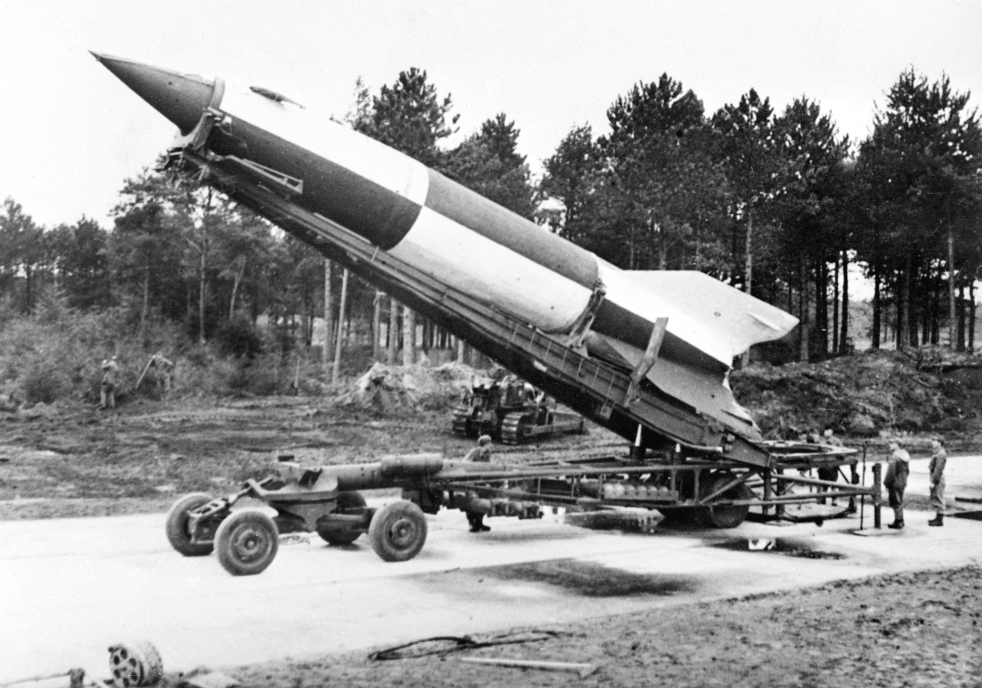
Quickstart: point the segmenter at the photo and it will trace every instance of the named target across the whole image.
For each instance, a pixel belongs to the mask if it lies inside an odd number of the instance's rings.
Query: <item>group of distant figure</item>
[[[100,391],[100,410],[116,409],[116,394],[119,384],[120,368],[117,355],[113,355],[108,359],[104,359],[101,366],[102,372]],[[161,398],[165,397],[172,389],[174,364],[159,351],[151,357],[144,372],[144,376],[150,369],[153,369],[158,393]],[[144,379],[142,374],[136,386]]]
[[[894,512],[894,521],[887,526],[891,529],[899,530],[905,528],[904,513],[904,495],[908,481],[910,456],[908,451],[902,447],[900,440],[891,440],[889,444],[890,453],[883,482],[888,491],[888,503]],[[944,437],[937,437],[931,440],[932,451],[929,468],[931,489],[930,495],[932,508],[936,511],[935,519],[928,521],[928,525],[935,527],[943,526],[945,511],[944,491],[945,483],[944,472],[947,460]],[[820,437],[817,432],[808,433],[806,438],[809,443],[833,446],[843,446],[842,442],[834,435],[831,428],[827,428]],[[834,482],[838,480],[839,467],[819,467],[818,472],[819,481]],[[829,490],[830,486],[819,486],[819,491],[824,492]],[[837,503],[834,497],[831,502],[834,507]],[[826,503],[823,498],[820,503]]]

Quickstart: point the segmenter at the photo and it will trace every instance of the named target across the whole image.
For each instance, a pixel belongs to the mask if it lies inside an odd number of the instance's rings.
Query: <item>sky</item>
[[[753,88],[780,112],[797,97],[806,96],[831,114],[840,131],[858,141],[870,134],[875,110],[885,105],[885,94],[903,70],[913,68],[933,82],[946,73],[956,91],[976,93],[969,104],[977,108],[982,92],[982,2],[963,0],[906,1],[684,0],[635,2],[566,0],[283,1],[94,1],[0,0],[0,75],[3,89],[0,123],[5,136],[0,152],[0,199],[12,197],[37,224],[52,227],[88,216],[111,228],[111,212],[125,180],[151,165],[173,138],[174,128],[93,59],[90,50],[248,86],[260,85],[341,117],[351,108],[358,77],[375,93],[409,67],[423,68],[441,95],[450,94],[460,118],[458,140],[501,111],[520,129],[518,145],[535,174],[572,127],[590,123],[595,134],[606,133],[606,109],[636,83],[656,81],[663,72],[695,92],[710,114]]]

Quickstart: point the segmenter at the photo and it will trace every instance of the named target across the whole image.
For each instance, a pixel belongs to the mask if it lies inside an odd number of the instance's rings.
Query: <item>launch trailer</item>
[[[714,528],[738,526],[753,509],[759,518],[787,518],[786,505],[819,499],[794,488],[829,489],[824,498],[870,496],[879,507],[879,471],[869,489],[850,478],[846,486],[804,477],[804,472],[818,464],[855,465],[854,455],[845,450],[767,443],[748,412],[735,401],[727,380],[734,358],[755,343],[777,340],[795,327],[795,317],[699,272],[626,271],[499,206],[424,165],[263,87],[243,88],[97,53],[97,59],[180,130],[167,161],[263,216],[568,406],[633,443],[630,459],[604,458],[530,466],[454,462],[427,455],[352,466],[307,468],[284,462],[280,476],[250,482],[238,493],[217,500],[203,494],[189,495],[174,505],[166,523],[170,542],[185,555],[216,551],[225,568],[237,574],[259,573],[273,560],[280,532],[301,529],[340,545],[366,533],[383,560],[412,559],[425,542],[426,514],[447,507],[473,513],[534,517],[543,505],[595,508],[639,507],[673,516],[692,513]],[[401,486],[404,500],[375,511],[367,507],[357,490]],[[261,499],[278,513],[274,519],[257,510],[231,510],[245,496]]]
[[[678,452],[642,460],[611,456],[526,464],[452,461],[435,454],[388,457],[374,463],[334,466],[305,467],[293,461],[293,456],[280,456],[276,474],[261,480],[248,480],[241,491],[216,499],[205,493],[188,494],[173,505],[166,519],[166,534],[171,545],[184,556],[202,556],[215,551],[222,566],[233,575],[258,574],[270,565],[276,556],[280,534],[314,532],[331,545],[349,545],[365,533],[378,557],[390,562],[410,560],[420,552],[428,535],[425,514],[437,514],[441,508],[457,509],[470,516],[540,518],[544,507],[563,507],[574,510],[635,509],[661,512],[669,522],[690,521],[709,528],[735,528],[749,518],[759,520],[796,519],[784,510],[790,505],[840,499],[855,509],[855,500],[870,497],[879,526],[880,489],[879,466],[874,466],[874,482],[869,488],[859,483],[858,460],[854,450],[805,444],[774,443],[776,469],[762,469]],[[379,509],[369,508],[359,490],[402,489],[402,499]],[[815,467],[850,468],[844,482],[816,480],[805,475]],[[276,511],[275,517],[257,508],[232,509],[243,497],[261,501]],[[849,506],[808,517],[813,521],[845,515]]]

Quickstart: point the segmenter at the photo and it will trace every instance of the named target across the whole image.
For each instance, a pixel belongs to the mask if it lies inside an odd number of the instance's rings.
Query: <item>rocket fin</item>
[[[659,300],[667,302],[690,318],[698,322],[714,340],[714,350],[725,347],[735,356],[745,352],[751,345],[781,338],[797,325],[798,319],[782,310],[698,271],[629,271],[627,277]],[[672,314],[665,313],[670,319],[670,330]]]
[[[728,368],[722,365],[694,365],[669,356],[660,356],[644,377],[663,393],[689,406],[699,413],[705,414],[722,422],[742,436],[749,439],[760,439],[759,430],[748,412],[736,402],[728,383]],[[591,351],[595,355],[605,351],[613,362],[616,356],[633,367],[643,360],[644,351],[616,339],[603,336],[595,336],[592,342]]]

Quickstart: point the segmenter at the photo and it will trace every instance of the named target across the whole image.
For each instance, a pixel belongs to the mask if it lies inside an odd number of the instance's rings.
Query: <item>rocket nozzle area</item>
[[[178,127],[185,136],[195,128],[205,108],[218,106],[213,101],[215,93],[215,82],[196,75],[188,75],[130,60],[97,53],[90,51],[97,60],[137,94]]]

